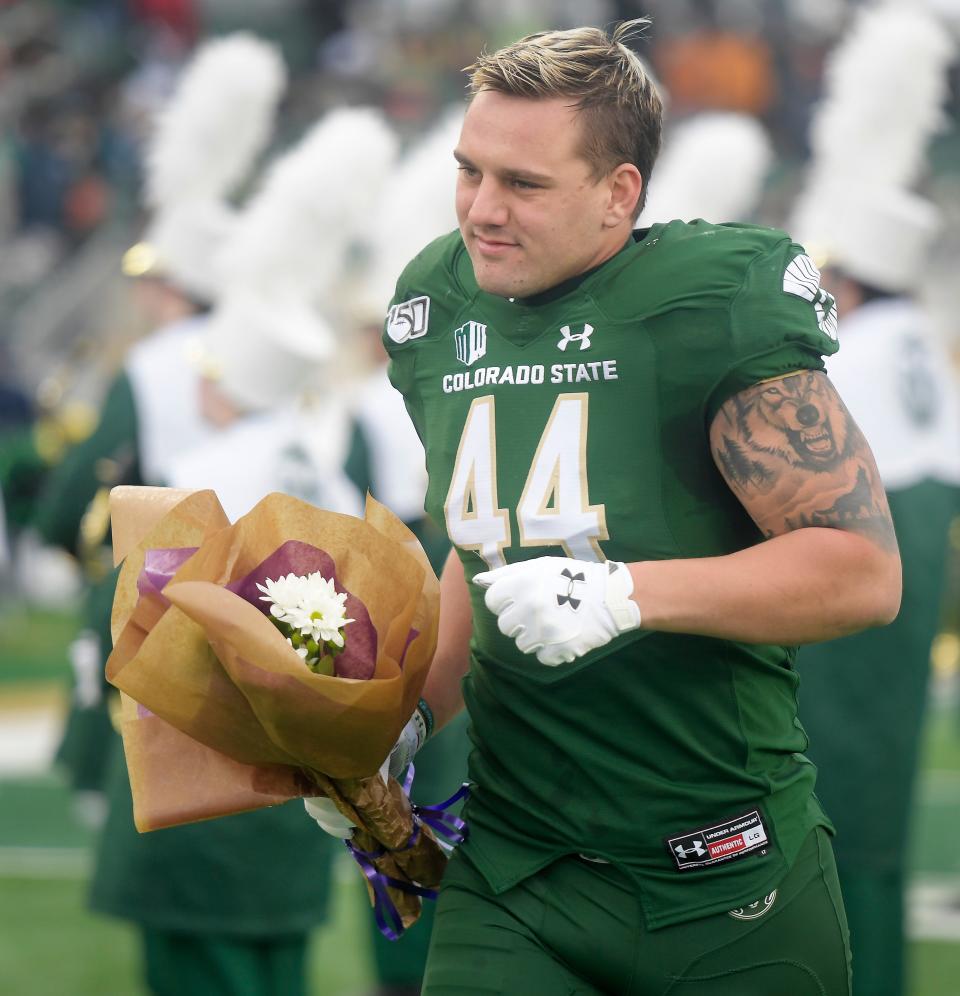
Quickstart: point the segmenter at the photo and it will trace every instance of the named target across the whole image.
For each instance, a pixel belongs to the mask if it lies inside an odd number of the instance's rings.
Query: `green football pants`
[[[307,934],[296,934],[267,939],[246,939],[241,937],[194,934],[143,928],[142,932],[147,986],[152,996],[306,996],[306,966]]]
[[[593,865],[575,857],[562,859],[501,895],[493,895],[483,879],[459,854],[449,864],[438,905],[422,996],[652,996],[850,996],[850,962],[847,927],[831,846],[824,830],[811,832],[792,868],[774,893],[735,915],[721,913],[649,932],[644,926],[637,895],[623,876],[612,867]]]

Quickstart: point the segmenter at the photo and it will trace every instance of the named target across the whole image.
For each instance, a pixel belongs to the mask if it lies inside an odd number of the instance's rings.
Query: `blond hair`
[[[624,43],[650,23],[645,17],[619,23],[610,35],[598,28],[586,27],[562,31],[547,31],[533,34],[490,54],[484,53],[468,68],[470,96],[483,90],[532,99],[570,97],[584,122],[581,155],[589,164],[596,180],[623,163],[633,163],[645,181],[637,209],[642,211],[650,176],[661,145],[662,103],[655,86],[637,55]]]

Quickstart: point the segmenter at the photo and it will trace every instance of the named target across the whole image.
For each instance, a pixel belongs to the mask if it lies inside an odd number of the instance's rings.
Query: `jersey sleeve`
[[[423,439],[422,406],[417,389],[416,366],[421,344],[442,334],[448,325],[450,302],[460,300],[462,292],[456,272],[456,254],[462,243],[459,232],[455,231],[432,242],[408,264],[400,276],[385,320],[382,341],[389,358],[388,374],[391,383],[402,395],[418,435]]]
[[[708,396],[706,409],[709,424],[719,409],[730,397],[761,381],[780,377],[801,369],[824,369],[823,357],[837,351],[837,309],[833,297],[820,286],[820,272],[803,249],[785,236],[772,247],[758,254],[747,267],[742,283],[730,302],[729,313],[729,362]]]
[[[409,346],[411,339],[421,338],[429,328],[429,296],[418,292],[420,264],[420,255],[404,269],[399,278],[385,319],[382,340],[389,359],[389,378],[394,387],[406,398],[412,385],[415,353]]]

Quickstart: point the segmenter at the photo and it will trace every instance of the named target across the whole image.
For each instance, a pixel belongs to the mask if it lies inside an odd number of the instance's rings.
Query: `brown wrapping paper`
[[[431,888],[437,884],[446,859],[425,827],[414,847],[404,849],[414,828],[409,803],[396,781],[385,784],[376,773],[417,703],[436,644],[440,586],[414,536],[391,512],[368,497],[365,520],[332,513],[280,494],[270,495],[231,526],[213,493],[123,487],[110,495],[116,557],[124,559],[112,615],[114,649],[107,663],[107,678],[123,693],[122,732],[133,794],[136,826],[143,831],[259,808],[306,795],[328,794],[359,826],[355,842],[362,850],[393,849],[376,862],[381,872]],[[308,669],[263,612],[224,586],[240,581],[290,539],[312,545],[333,557],[338,587],[361,601],[376,635],[373,677],[367,680],[317,675]],[[148,549],[197,548],[159,594],[139,594],[137,584]],[[390,890],[406,926],[419,914],[419,898]]]

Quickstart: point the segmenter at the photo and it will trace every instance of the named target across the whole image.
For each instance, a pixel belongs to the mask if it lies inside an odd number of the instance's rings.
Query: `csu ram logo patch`
[[[809,256],[802,254],[794,258],[787,267],[783,279],[783,291],[813,303],[818,326],[823,333],[834,342],[838,339],[838,313],[834,297],[820,286],[820,272]]]

